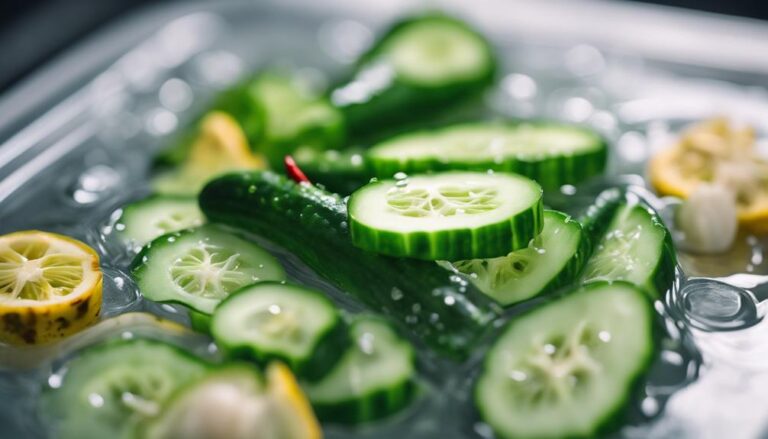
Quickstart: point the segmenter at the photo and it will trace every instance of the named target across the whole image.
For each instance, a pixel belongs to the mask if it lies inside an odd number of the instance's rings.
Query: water
[[[0,347],[0,363],[21,370],[0,373],[0,397],[0,417],[7,437],[46,437],[47,431],[35,408],[40,385],[56,384],[63,361],[81,348],[111,337],[156,337],[182,345],[209,359],[219,358],[211,340],[182,329],[190,322],[183,308],[144,301],[127,272],[135,251],[116,238],[114,231],[119,205],[148,194],[147,175],[149,157],[192,121],[214,93],[268,60],[290,67],[301,67],[310,81],[322,85],[362,50],[355,42],[369,40],[374,34],[368,24],[348,19],[286,16],[279,13],[266,17],[250,12],[198,13],[172,23],[97,77],[84,93],[88,111],[46,135],[28,152],[46,158],[51,150],[67,152],[52,158],[50,167],[29,168],[12,176],[22,189],[0,200],[0,232],[34,227],[69,234],[87,242],[99,251],[105,276],[103,322],[55,346],[25,349]],[[661,351],[632,406],[627,424],[616,437],[756,437],[768,431],[763,419],[768,397],[762,390],[768,387],[768,323],[763,319],[768,291],[768,258],[764,257],[765,240],[743,234],[727,255],[703,256],[681,252],[678,282],[656,309],[669,334],[661,342]],[[493,115],[515,117],[552,117],[591,125],[613,143],[609,176],[546,194],[546,204],[576,215],[583,211],[605,187],[625,186],[658,210],[667,223],[671,225],[676,200],[655,198],[645,187],[643,176],[646,159],[672,139],[675,131],[695,118],[707,116],[680,102],[696,95],[721,112],[745,115],[742,106],[758,108],[752,121],[761,133],[768,133],[763,115],[768,113],[767,105],[739,86],[699,79],[682,79],[648,61],[584,44],[545,45],[529,41],[501,41],[505,67],[499,86],[486,99]],[[471,404],[471,388],[491,334],[464,364],[446,361],[419,348],[421,395],[411,407],[395,417],[357,431],[332,426],[327,432],[331,438],[420,437],[493,438],[493,432],[479,420]],[[322,289],[349,314],[365,311],[364,306],[310,272],[296,257],[255,236],[285,266],[291,281]],[[516,307],[489,325],[496,331],[509,319],[531,307],[536,301]],[[425,316],[416,305],[407,320],[426,319],[440,326],[440,315]],[[182,325],[160,324],[155,318],[134,312],[151,313]],[[463,298],[445,295],[446,305]],[[392,290],[393,300],[403,295],[402,291]],[[399,184],[408,185],[405,174]]]

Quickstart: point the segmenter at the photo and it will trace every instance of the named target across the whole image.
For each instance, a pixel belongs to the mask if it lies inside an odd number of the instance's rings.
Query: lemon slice
[[[726,120],[718,118],[695,125],[684,132],[677,144],[656,154],[649,163],[648,176],[653,187],[661,194],[687,198],[703,183],[720,185],[732,191],[737,199],[737,214],[741,228],[753,233],[768,234],[768,161],[758,156],[754,148],[754,131],[749,127],[738,129],[728,124]]]
[[[282,417],[281,422],[290,430],[286,437],[312,439],[322,439],[322,431],[310,404],[291,371],[283,363],[271,363],[268,367],[266,373],[268,392],[277,408],[277,413]]]
[[[246,364],[228,364],[209,373],[196,382],[182,388],[167,400],[160,412],[140,426],[138,437],[149,439],[169,439],[173,438],[198,439],[270,438],[295,439],[322,439],[322,433],[317,420],[291,372],[284,365],[270,364],[265,377],[256,369]]]
[[[99,259],[94,250],[81,242],[58,234],[36,231],[23,231],[0,236],[0,340],[14,344],[40,344],[75,333],[95,321],[100,311],[102,294],[102,276],[99,266]]]
[[[165,194],[192,195],[197,194],[204,184],[213,177],[230,171],[265,168],[266,162],[263,157],[252,152],[242,129],[235,119],[227,113],[215,111],[205,116],[201,122],[198,136],[192,144],[188,158],[178,168],[159,175],[153,180],[153,186],[157,192]]]

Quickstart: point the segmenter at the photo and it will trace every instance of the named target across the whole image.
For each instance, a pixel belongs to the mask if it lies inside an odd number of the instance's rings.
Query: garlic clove
[[[731,248],[735,239],[738,227],[736,199],[735,195],[732,191],[720,184],[700,184],[678,209],[676,216],[676,224],[684,236],[683,247],[693,252],[702,253],[721,253]]]

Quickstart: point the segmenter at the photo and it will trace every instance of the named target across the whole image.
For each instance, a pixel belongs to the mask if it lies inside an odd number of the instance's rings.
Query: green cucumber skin
[[[265,368],[271,361],[280,361],[290,368],[296,375],[311,382],[319,380],[329,372],[342,356],[347,346],[351,343],[349,335],[348,326],[339,314],[337,322],[326,331],[318,340],[311,355],[303,359],[296,359],[275,353],[265,353],[254,347],[244,345],[232,346],[216,334],[213,330],[214,322],[218,315],[215,311],[209,328],[215,341],[216,341],[230,359],[251,361]],[[277,284],[282,285],[280,282],[265,281],[245,286],[229,295],[220,305],[235,298],[240,294],[245,294],[252,286],[257,285]],[[328,307],[336,307],[329,299]]]
[[[318,417],[324,422],[351,425],[359,425],[394,415],[411,403],[417,394],[418,387],[414,381],[405,381],[399,385],[384,389],[380,389],[367,395],[362,399],[351,399],[327,404],[323,403],[313,402],[312,406]]]
[[[644,388],[643,383],[649,369],[657,357],[658,350],[663,332],[661,325],[657,320],[651,327],[651,333],[647,335],[652,342],[652,346],[642,366],[628,387],[624,400],[617,405],[613,412],[607,413],[604,418],[599,421],[593,435],[571,435],[554,438],[536,438],[540,439],[592,439],[605,436],[619,429],[624,423],[630,405],[635,396]],[[590,290],[598,288],[608,284],[623,284],[638,288],[633,284],[622,281],[607,282],[603,281],[595,281],[551,298],[538,306],[528,310],[513,319],[501,330],[505,331],[515,327],[515,322],[526,315],[534,313],[548,304],[571,294],[588,294]],[[652,301],[648,299],[647,304],[651,316],[656,315]],[[489,366],[487,361],[482,363],[480,374],[484,373]],[[473,387],[473,398],[477,401],[477,387]],[[481,411],[482,409],[476,406],[476,410]],[[522,439],[533,439],[531,438],[518,438]]]
[[[529,208],[517,214],[510,220],[484,226],[482,234],[475,234],[473,229],[460,229],[437,232],[422,232],[400,233],[373,229],[356,221],[350,221],[350,231],[355,245],[365,250],[378,252],[390,256],[412,258],[426,260],[454,260],[474,258],[497,257],[528,246],[531,239],[540,233],[543,226],[543,203],[540,196],[538,202]],[[433,233],[450,234],[451,239],[443,242],[433,242]],[[350,197],[350,210],[354,210],[355,196]],[[369,185],[390,184],[386,182],[374,182]]]
[[[577,154],[535,157],[509,157],[500,162],[492,160],[472,162],[471,163],[450,161],[440,157],[434,157],[402,161],[385,159],[376,157],[376,145],[367,151],[366,162],[373,177],[390,178],[397,172],[413,173],[436,172],[452,170],[509,172],[519,174],[535,180],[545,189],[556,189],[565,184],[576,184],[603,173],[607,164],[607,142],[599,136],[599,146],[593,150]],[[439,132],[441,128],[429,130],[413,131],[388,139],[386,143],[396,142],[398,137],[406,137],[433,132]],[[505,121],[504,125],[515,126],[524,123],[536,126],[547,126],[553,123],[545,121]],[[484,125],[488,123],[476,122],[463,125]],[[455,128],[455,124],[442,128]]]
[[[493,84],[498,69],[492,47],[486,42],[486,49],[490,62],[487,71],[482,75],[472,80],[465,80],[435,87],[424,87],[396,77],[389,86],[372,96],[366,102],[343,104],[336,104],[344,116],[350,136],[356,138],[374,135],[376,131],[413,123],[415,119],[424,119],[438,115],[459,104],[481,96],[483,91]],[[376,42],[357,62],[356,74],[369,66],[381,52],[390,37],[412,24],[427,21],[442,21],[455,24],[477,35],[480,35],[460,20],[438,13],[431,13],[408,18],[398,22],[378,38]],[[342,84],[335,88],[337,90],[349,84]],[[348,82],[354,81],[354,75]]]
[[[638,196],[624,189],[612,188],[606,190],[599,194],[595,201],[580,218],[580,220],[589,239],[590,255],[598,244],[607,230],[615,214],[625,203],[637,203],[650,213],[653,227],[664,229],[664,242],[662,248],[662,253],[647,281],[642,285],[637,285],[647,291],[652,298],[660,298],[671,288],[675,281],[675,273],[677,265],[677,257],[673,241],[669,230],[655,211]]]
[[[561,288],[571,284],[579,278],[585,266],[590,254],[590,244],[588,239],[581,224],[564,213],[556,212],[566,218],[566,223],[571,224],[578,228],[580,237],[577,251],[560,272],[541,291],[530,298],[532,299],[549,294]],[[515,302],[512,306],[521,302]]]
[[[194,331],[199,332],[205,334],[210,334],[210,327],[212,316],[190,308],[188,311],[189,312],[190,326]]]
[[[255,171],[231,174],[215,179],[204,188],[199,198],[202,211],[210,220],[243,228],[267,238],[295,254],[316,273],[347,293],[357,298],[374,310],[386,314],[403,323],[410,333],[441,354],[457,359],[464,359],[478,340],[486,331],[489,322],[499,316],[501,311],[495,303],[460,277],[432,262],[394,258],[368,252],[353,246],[347,223],[347,207],[339,197],[312,186],[297,184],[275,173]]]

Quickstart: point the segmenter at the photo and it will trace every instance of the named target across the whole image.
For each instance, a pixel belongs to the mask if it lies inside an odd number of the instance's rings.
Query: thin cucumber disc
[[[408,22],[395,31],[383,42],[378,57],[385,59],[392,67],[399,78],[410,83],[430,87],[436,87],[461,81],[477,80],[488,75],[494,68],[494,60],[487,43],[483,38],[459,21],[440,16],[432,17]]]
[[[500,438],[539,438],[594,437],[628,404],[635,381],[646,371],[654,352],[653,326],[655,317],[651,302],[642,291],[626,283],[619,282],[614,284],[598,283],[572,293],[513,320],[494,344],[486,356],[484,369],[476,384],[475,400],[482,419],[490,425]]]
[[[234,291],[246,285],[262,280],[282,280],[286,277],[283,268],[275,258],[256,244],[213,225],[207,225],[197,228],[161,236],[143,248],[134,261],[132,273],[143,296],[153,301],[179,303],[206,314],[211,314],[218,303]]]
[[[427,171],[456,170],[493,170],[519,173],[537,181],[545,188],[556,188],[564,184],[574,184],[601,173],[605,167],[607,150],[606,144],[599,134],[587,128],[571,125],[541,122],[533,123],[500,123],[487,122],[458,125],[429,131],[420,131],[401,135],[380,143],[369,150],[366,157],[376,176],[387,178],[398,172],[414,173]]]
[[[408,342],[400,338],[390,325],[380,317],[364,316],[356,319],[350,326],[353,343],[336,365],[322,380],[316,383],[305,383],[303,386],[321,420],[325,422],[352,424],[364,423],[390,415],[402,409],[412,400],[415,389],[415,356],[413,348]]]
[[[626,203],[618,207],[602,237],[599,241],[585,267],[583,281],[587,282],[595,280],[623,280],[643,288],[655,297],[659,296],[665,287],[666,279],[674,269],[674,262],[667,244],[669,238],[667,229],[649,209],[637,203]]]
[[[113,438],[126,439],[134,437],[133,430],[139,422],[158,413],[163,403],[180,387],[203,376],[210,370],[210,366],[180,349],[160,342],[139,339],[127,341],[119,341],[88,348],[66,364],[66,370],[60,382],[51,381],[52,388],[46,389],[42,396],[43,411],[54,418],[57,436],[63,439],[76,438]]]
[[[321,293],[297,286],[271,282],[262,282],[244,288],[231,296],[216,309],[210,324],[211,333],[216,341],[230,356],[251,359],[263,364],[275,359],[284,362],[298,375],[311,379],[322,377],[338,359],[348,344],[346,328],[335,305]]]
[[[202,225],[204,218],[198,206],[197,199],[193,197],[166,195],[157,195],[129,204],[123,208],[122,215],[114,227],[124,239],[137,245],[141,246],[164,234]]]
[[[541,234],[532,240],[528,247],[498,258],[457,261],[452,264],[455,269],[469,276],[471,282],[483,292],[506,306],[549,292],[574,280],[583,266],[587,251],[587,240],[579,223],[563,213],[546,210],[543,215],[544,225]]]
[[[493,174],[464,172],[448,172],[436,174],[415,176],[401,181],[387,180],[369,184],[352,194],[348,207],[352,239],[355,245],[364,249],[384,254],[430,260],[452,260],[497,257],[525,247],[542,229],[542,189],[535,182],[519,175],[502,173]]]

